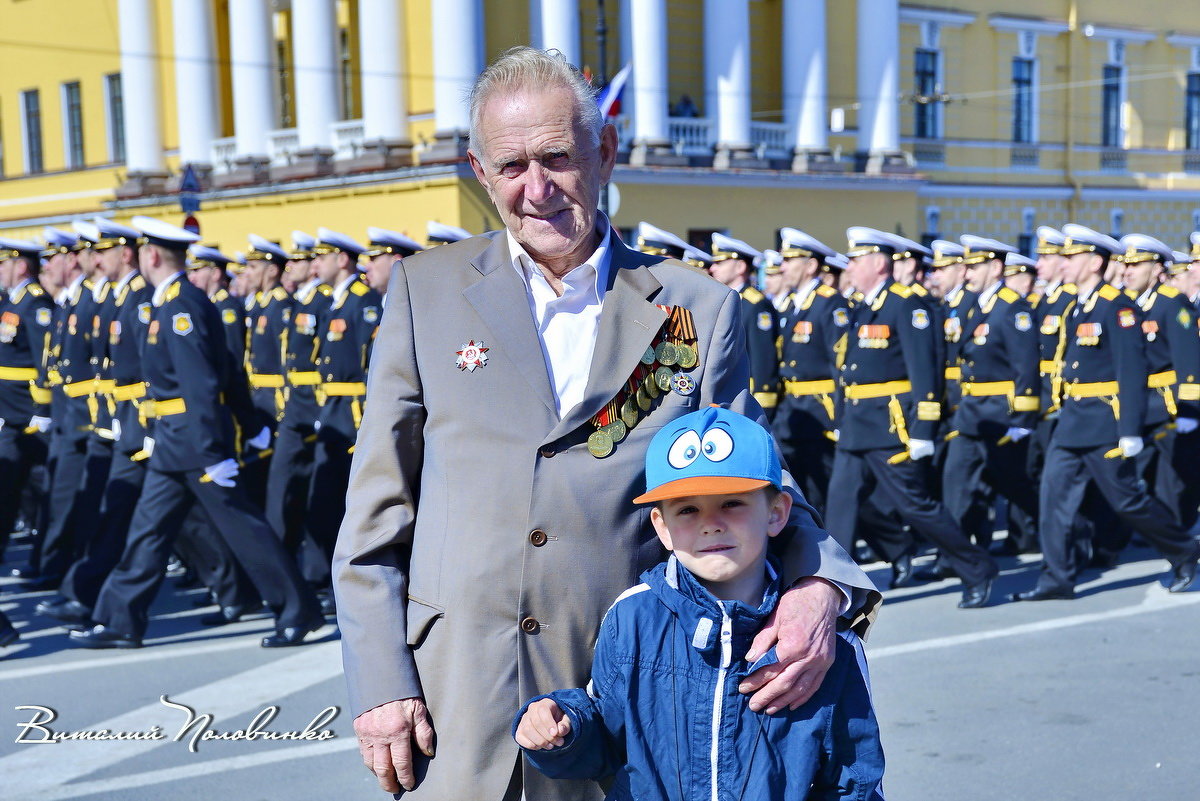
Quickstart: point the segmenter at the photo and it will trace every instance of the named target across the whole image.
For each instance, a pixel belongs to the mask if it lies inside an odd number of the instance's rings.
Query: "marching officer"
[[[962,578],[965,590],[959,608],[975,608],[987,604],[997,567],[988,554],[967,540],[943,505],[930,495],[925,460],[934,454],[933,438],[941,415],[943,368],[934,337],[941,339],[926,306],[892,278],[895,241],[890,235],[866,227],[848,228],[851,282],[864,298],[851,310],[845,350],[839,366],[842,405],[839,415],[839,444],[834,463],[826,509],[826,524],[831,535],[846,548],[852,547],[858,508],[875,488],[885,498],[885,506],[941,549],[942,558]]]
[[[1077,286],[1078,298],[1062,320],[1062,411],[1046,454],[1041,486],[1039,528],[1044,563],[1035,588],[1011,595],[1012,600],[1031,601],[1073,598],[1076,572],[1073,522],[1091,480],[1122,521],[1136,530],[1168,558],[1173,568],[1168,590],[1176,593],[1187,588],[1195,577],[1200,544],[1184,532],[1163,503],[1139,487],[1135,458],[1142,450],[1149,370],[1141,328],[1142,314],[1136,303],[1102,279],[1112,257],[1123,252],[1116,240],[1080,225],[1065,225],[1061,254],[1067,258],[1062,277]]]
[[[193,285],[202,290],[219,311],[227,348],[233,362],[240,367],[244,366],[246,353],[247,331],[245,304],[229,292],[229,272],[236,263],[214,246],[196,244],[189,249],[190,256],[187,267],[187,278]]]
[[[313,538],[331,558],[336,536],[344,513],[345,493],[349,478],[352,451],[361,421],[370,353],[381,312],[382,297],[361,278],[357,264],[365,248],[344,234],[321,228],[314,249],[318,278],[332,288],[330,309],[319,318],[317,362],[321,383],[317,389],[317,400],[321,406],[312,481],[310,490],[308,524]]]
[[[784,277],[782,271],[782,257],[779,251],[766,249],[763,252],[763,277],[764,285],[763,290],[764,294],[778,313],[786,303],[790,290],[784,290]]]
[[[122,559],[103,585],[93,615],[95,627],[71,634],[71,643],[90,648],[139,648],[147,625],[148,609],[162,581],[171,545],[180,527],[182,511],[192,500],[200,504],[276,616],[276,632],[262,639],[263,648],[297,645],[324,623],[315,597],[305,584],[293,562],[237,482],[232,414],[219,400],[232,378],[218,312],[202,291],[183,278],[186,248],[198,238],[188,231],[150,218],[135,217],[132,223],[140,229],[139,260],[143,275],[154,287],[151,316],[143,352],[143,364],[149,386],[141,407],[147,418],[154,419],[153,438],[146,445],[151,454],[140,501],[134,513]],[[269,428],[256,435],[256,447],[264,447],[269,439]]]
[[[371,288],[382,296],[386,296],[391,271],[397,261],[424,249],[416,241],[398,232],[374,227],[368,228],[369,247],[365,254],[367,258],[366,269],[366,279]]]
[[[969,288],[978,297],[963,317],[963,333],[957,357],[961,373],[961,399],[952,421],[958,435],[949,441],[943,479],[945,504],[967,537],[986,548],[991,535],[989,515],[993,493],[999,493],[1033,520],[1037,514],[1036,487],[1026,480],[1027,444],[1039,411],[1038,341],[1030,305],[1003,282],[1006,256],[1016,249],[990,239],[965,234],[961,239]]]
[[[846,331],[850,319],[847,302],[836,290],[820,281],[819,275],[826,260],[836,255],[834,250],[803,231],[786,227],[780,231],[783,275],[796,276],[798,284],[785,298],[786,302],[781,311],[780,354],[781,399],[773,424],[783,454],[795,479],[809,501],[823,514],[835,449],[836,409],[836,345]]]
[[[432,248],[469,238],[473,234],[460,227],[453,226],[433,221],[427,221],[427,247]]]
[[[676,259],[683,260],[689,246],[678,236],[644,221],[638,222],[636,246],[639,251],[651,255],[658,255]]]
[[[1020,253],[1013,252],[1006,255],[1005,261],[1004,280],[1006,286],[1014,291],[1022,298],[1029,301],[1033,295],[1033,289],[1036,282],[1036,261]]]
[[[298,288],[310,281],[312,270],[312,248],[316,241],[311,235],[295,229],[292,233],[293,249],[288,252],[281,279],[281,284],[289,295],[294,295]]]
[[[712,276],[738,293],[742,300],[742,320],[750,361],[750,391],[769,417],[773,416],[778,400],[778,366],[776,343],[778,327],[777,314],[770,302],[750,281],[751,267],[763,254],[744,242],[719,233],[712,233],[711,238],[712,263],[709,269]]]
[[[44,356],[46,352],[54,315],[54,304],[39,282],[41,247],[31,242],[0,238],[0,317],[0,554],[4,549],[15,522],[23,492],[36,465],[44,463],[47,457],[46,434],[50,400]]]

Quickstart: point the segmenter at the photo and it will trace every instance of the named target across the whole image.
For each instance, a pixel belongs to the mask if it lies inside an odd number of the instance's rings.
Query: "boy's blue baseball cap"
[[[652,439],[646,454],[646,493],[633,500],[640,504],[687,496],[743,493],[771,486],[782,489],[782,471],[772,435],[758,423],[736,412],[714,406],[682,416],[661,429]]]

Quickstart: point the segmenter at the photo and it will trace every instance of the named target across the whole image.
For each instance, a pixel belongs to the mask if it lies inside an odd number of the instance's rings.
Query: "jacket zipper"
[[[720,734],[720,729],[726,674],[731,661],[731,620],[722,607],[722,618],[720,634],[721,660],[714,693],[710,756],[711,774],[711,801],[719,801],[718,782],[718,769]]]

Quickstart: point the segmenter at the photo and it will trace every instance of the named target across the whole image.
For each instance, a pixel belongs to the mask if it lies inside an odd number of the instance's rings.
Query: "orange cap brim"
[[[663,484],[634,499],[634,503],[641,504],[682,497],[712,495],[744,493],[771,486],[771,482],[766,480],[732,477],[703,476],[685,478]]]

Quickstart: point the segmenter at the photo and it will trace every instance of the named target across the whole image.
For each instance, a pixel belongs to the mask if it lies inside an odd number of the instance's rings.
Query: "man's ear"
[[[495,203],[490,183],[488,182],[484,168],[482,163],[473,150],[469,149],[467,153],[469,162],[476,178],[485,190],[490,200]]]
[[[773,537],[779,534],[788,522],[793,502],[792,496],[786,491],[781,491],[770,504],[767,531],[768,537]]]
[[[656,506],[651,509],[650,516],[651,522],[660,541],[668,551],[673,551],[672,539],[663,515],[659,507]]]

